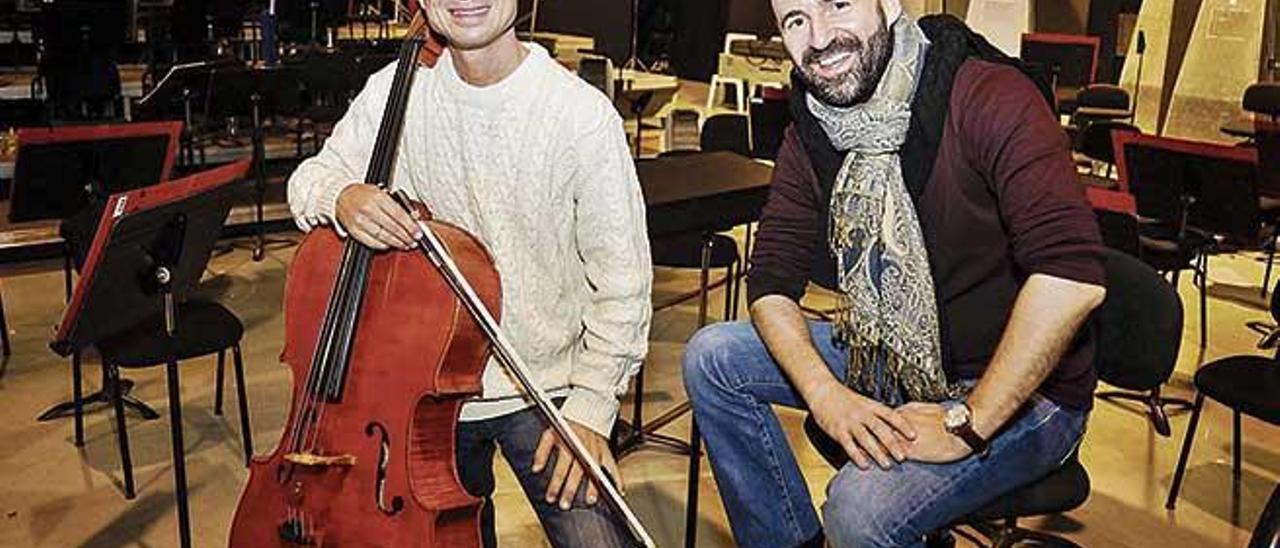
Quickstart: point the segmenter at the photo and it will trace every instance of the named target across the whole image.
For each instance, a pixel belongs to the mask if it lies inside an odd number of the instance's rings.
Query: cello
[[[233,547],[341,547],[354,546],[461,547],[480,546],[480,500],[467,493],[457,476],[455,449],[458,414],[465,400],[481,393],[481,375],[490,354],[509,372],[584,469],[608,505],[624,519],[638,546],[654,546],[646,531],[541,388],[536,385],[491,311],[500,310],[501,282],[485,247],[470,233],[444,222],[428,219],[427,209],[397,192],[395,201],[416,217],[421,236],[416,250],[375,252],[351,238],[343,240],[333,228],[317,227],[304,238],[289,269],[285,290],[285,347],[281,357],[295,377],[292,405],[281,442],[269,456],[255,457],[230,528],[228,544]],[[419,9],[400,48],[396,71],[364,182],[388,189],[414,72],[420,64],[432,67],[443,50]]]

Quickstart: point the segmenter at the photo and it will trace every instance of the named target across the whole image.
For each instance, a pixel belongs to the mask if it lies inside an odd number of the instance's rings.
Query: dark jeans
[[[555,504],[546,502],[545,493],[555,462],[555,455],[540,474],[531,472],[534,453],[546,425],[536,410],[532,408],[482,421],[460,422],[457,434],[457,457],[460,479],[472,496],[484,498],[485,504],[482,513],[481,530],[484,547],[497,547],[494,525],[494,510],[491,496],[495,488],[493,465],[495,449],[499,449],[517,476],[524,491],[552,545],[558,547],[622,547],[630,545],[630,537],[625,522],[618,518],[602,500],[590,506],[585,503],[585,479],[576,496],[572,507],[564,512]]]
[[[750,322],[716,324],[699,331],[684,350],[684,380],[736,541],[743,547],[795,546],[816,535],[820,527],[807,487],[771,404],[802,408],[804,403],[772,358]],[[849,463],[829,482],[823,512],[827,541],[837,547],[922,547],[924,536],[977,509],[999,495],[1038,478],[1060,466],[1073,451],[1082,435],[1087,413],[1061,407],[1038,395],[1034,395],[992,440],[989,454],[984,458],[973,456],[944,465],[906,461],[886,470],[875,467],[864,471]],[[830,323],[810,323],[811,338],[833,374],[843,379],[847,367],[843,350],[832,344]]]

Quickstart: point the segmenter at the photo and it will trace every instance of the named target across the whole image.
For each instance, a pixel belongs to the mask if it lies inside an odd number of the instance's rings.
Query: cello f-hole
[[[387,472],[390,458],[390,441],[388,433],[384,426],[376,422],[371,422],[366,425],[365,432],[367,436],[379,435],[379,454],[374,496],[375,505],[384,515],[393,516],[399,513],[404,507],[404,502],[401,496],[392,497],[389,506],[386,502],[385,492]]]

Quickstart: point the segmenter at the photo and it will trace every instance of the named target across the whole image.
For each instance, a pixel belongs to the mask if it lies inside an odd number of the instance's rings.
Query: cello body
[[[344,243],[331,228],[316,228],[305,237],[289,270],[285,293],[286,345],[281,359],[291,368],[295,381],[293,404],[283,439],[272,454],[254,459],[229,534],[229,546],[251,548],[309,546],[479,547],[479,513],[482,502],[466,493],[458,479],[455,457],[457,415],[464,400],[481,392],[480,377],[491,349],[488,341],[435,268],[415,252],[391,251],[375,254],[370,261],[368,289],[361,304],[346,377],[339,399],[324,402],[318,414],[304,411],[312,383],[317,350],[339,268]],[[500,310],[500,281],[489,255],[477,239],[455,226],[431,220],[431,228],[439,234],[490,310]],[[300,445],[294,434],[305,430],[311,438]]]

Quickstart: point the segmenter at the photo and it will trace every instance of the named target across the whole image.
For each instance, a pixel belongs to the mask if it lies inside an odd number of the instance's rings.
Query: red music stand
[[[83,421],[80,409],[80,351],[114,335],[119,335],[162,313],[170,347],[166,361],[175,484],[181,546],[190,546],[190,535],[177,363],[177,302],[182,301],[197,287],[234,200],[234,184],[245,176],[251,163],[247,159],[162,185],[115,194],[109,199],[75,291],[49,347],[62,356],[72,356],[76,444],[83,445]]]
[[[59,231],[63,235],[64,285],[67,298],[71,298],[73,257],[83,255],[73,250],[73,239],[90,242],[101,214],[96,203],[105,203],[107,197],[117,192],[152,186],[168,180],[173,166],[182,125],[179,121],[125,124],[24,128],[18,129],[18,143],[9,220],[14,223],[47,220],[63,221]],[[122,388],[126,405],[148,419],[158,418],[158,414],[141,402],[127,396],[132,384],[127,383]],[[73,402],[62,402],[41,413],[37,420],[46,421],[67,416],[74,411]],[[110,400],[102,390],[85,397],[81,404],[106,405]]]

